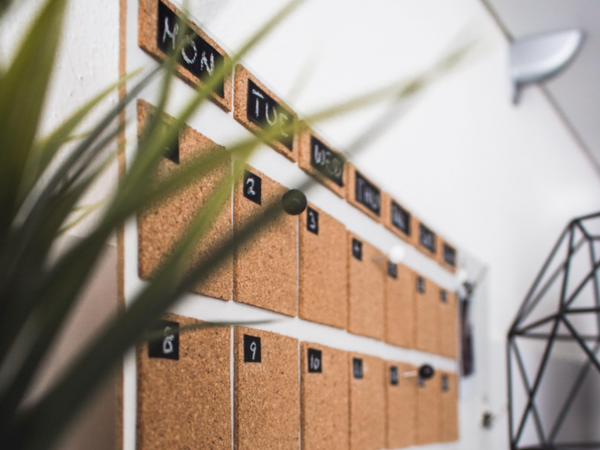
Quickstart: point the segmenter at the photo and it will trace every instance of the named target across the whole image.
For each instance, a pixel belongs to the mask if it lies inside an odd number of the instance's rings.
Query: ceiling
[[[543,89],[548,97],[589,156],[596,169],[600,172],[600,22],[600,0],[482,0],[511,40],[545,32],[574,28],[582,29],[585,34],[585,40],[582,48],[570,67],[553,79],[544,83]],[[526,101],[526,90],[521,101]]]

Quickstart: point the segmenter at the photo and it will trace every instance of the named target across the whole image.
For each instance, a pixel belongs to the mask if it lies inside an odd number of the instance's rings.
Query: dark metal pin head
[[[283,208],[288,214],[293,215],[299,215],[306,209],[307,205],[307,200],[305,194],[299,190],[293,189],[285,193],[282,197],[282,204]]]

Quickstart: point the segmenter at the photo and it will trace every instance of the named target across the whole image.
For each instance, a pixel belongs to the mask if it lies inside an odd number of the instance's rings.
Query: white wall
[[[309,1],[244,60],[258,77],[300,111],[306,112],[417,72],[442,54],[455,35],[467,24],[474,23],[486,42],[486,50],[479,60],[430,89],[387,133],[354,159],[357,165],[448,239],[489,265],[487,323],[476,325],[488,332],[487,367],[478,367],[489,376],[487,383],[492,409],[500,409],[505,402],[504,339],[508,324],[559,232],[571,217],[597,210],[600,204],[600,179],[541,92],[535,88],[527,90],[518,108],[510,105],[507,75],[507,43],[478,0],[424,0],[416,2],[339,0]],[[47,125],[53,124],[82,101],[117,78],[118,32],[118,2],[105,0],[96,2],[73,1],[58,70],[48,108]],[[197,0],[190,2],[191,12],[227,49],[237,49],[247,35],[282,5],[281,1]],[[385,110],[381,106],[318,127],[329,140],[344,149],[357,136],[358,130]],[[29,14],[23,13],[11,27],[0,29],[0,57],[8,56],[13,40],[6,40]],[[499,423],[489,436],[487,448],[506,449],[506,423]],[[115,170],[102,187],[92,194],[90,202],[102,197],[115,181]],[[174,99],[176,105],[186,94],[182,86]],[[134,29],[138,18],[129,17],[130,29]],[[465,417],[476,424],[480,417]],[[131,46],[135,46],[135,37],[129,37]],[[139,58],[151,66],[151,59]]]

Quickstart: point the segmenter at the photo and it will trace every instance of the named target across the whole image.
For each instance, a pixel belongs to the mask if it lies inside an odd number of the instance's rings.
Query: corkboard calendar
[[[406,348],[414,348],[415,326],[415,289],[416,279],[415,274],[411,269],[404,265],[400,264],[393,264],[388,261],[388,270],[385,279],[385,341],[391,344]]]
[[[407,447],[415,445],[416,408],[417,390],[417,377],[405,377],[404,374],[416,371],[417,367],[406,363],[387,361],[386,366],[386,448],[393,449]]]

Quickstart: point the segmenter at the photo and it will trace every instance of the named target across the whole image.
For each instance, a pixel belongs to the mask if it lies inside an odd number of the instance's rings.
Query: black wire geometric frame
[[[565,229],[536,278],[517,314],[508,334],[507,349],[509,434],[511,450],[600,448],[600,442],[585,441],[581,442],[560,442],[561,431],[590,372],[600,371],[598,352],[600,348],[600,288],[599,284],[600,254],[600,212],[572,220]],[[559,389],[553,386],[551,394],[554,404],[548,415],[548,397],[543,398],[542,389],[549,385],[543,381],[553,366],[554,352],[559,345],[573,345],[567,351],[578,352],[585,356],[571,380],[562,381]],[[540,347],[538,364],[531,364],[530,358],[524,360],[522,350],[524,345],[531,347],[536,340]],[[521,381],[525,399],[518,395],[513,376]],[[531,432],[524,438],[526,425]],[[560,400],[555,400],[559,393],[564,394]],[[540,408],[539,404],[545,404],[545,409]],[[596,404],[600,407],[600,397]]]

